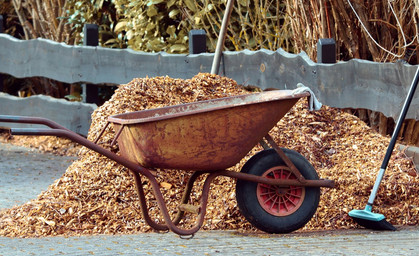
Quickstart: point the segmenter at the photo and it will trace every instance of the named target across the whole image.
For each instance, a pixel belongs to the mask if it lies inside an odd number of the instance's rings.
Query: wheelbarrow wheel
[[[288,233],[296,230],[304,226],[313,216],[318,206],[320,197],[320,187],[314,187],[293,186],[285,187],[280,187],[242,180],[238,180],[236,184],[236,197],[239,209],[243,215],[252,225],[261,230],[270,233]],[[253,156],[242,168],[241,172],[276,179],[297,179],[297,175],[290,170],[279,156],[274,149],[268,149],[260,152]],[[319,179],[317,173],[314,168],[302,155],[295,151],[283,148],[284,153],[293,163],[304,177],[310,180]]]

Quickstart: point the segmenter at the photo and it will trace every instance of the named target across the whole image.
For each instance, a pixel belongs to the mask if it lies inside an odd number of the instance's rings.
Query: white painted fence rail
[[[287,53],[280,49],[276,51],[261,50],[257,51],[224,52],[220,69],[221,74],[234,79],[239,83],[259,86],[263,89],[268,88],[295,88],[297,83],[302,83],[312,89],[323,104],[340,108],[363,108],[381,112],[388,117],[397,117],[416,70],[417,66],[399,63],[377,63],[361,60],[354,60],[332,64],[318,64],[310,60],[304,52],[297,55]],[[6,34],[0,34],[0,72],[20,78],[38,76],[45,77],[68,83],[83,82],[97,84],[105,83],[118,84],[126,83],[137,77],[169,76],[176,78],[191,78],[199,72],[210,72],[214,54],[206,53],[193,55],[183,54],[151,53],[138,52],[127,49],[112,49],[99,47],[81,46],[71,46],[44,39],[26,40],[16,39]],[[419,97],[417,92],[408,113],[407,118],[419,120]]]

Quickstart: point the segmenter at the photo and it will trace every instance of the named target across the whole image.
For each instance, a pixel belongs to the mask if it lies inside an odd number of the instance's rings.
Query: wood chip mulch
[[[125,168],[98,154],[66,140],[48,137],[37,142],[39,147],[53,148],[57,151],[72,147],[80,157],[69,166],[64,175],[52,184],[35,199],[22,205],[0,211],[0,235],[11,237],[37,237],[63,235],[124,234],[152,231],[142,218],[133,179]],[[302,230],[328,230],[353,228],[357,226],[347,214],[350,210],[364,208],[389,142],[389,138],[376,133],[357,117],[336,109],[324,105],[320,111],[311,112],[307,110],[307,103],[305,99],[299,101],[283,119],[272,130],[270,134],[280,146],[296,150],[306,157],[318,171],[320,178],[334,179],[338,185],[333,189],[322,188],[320,203],[315,216]],[[140,78],[119,86],[112,98],[94,112],[88,139],[94,140],[105,124],[108,116],[128,112],[165,106],[247,93],[251,93],[231,79],[209,74],[199,74],[192,78],[185,80],[166,77]],[[419,180],[414,164],[402,152],[395,150],[378,193],[373,210],[384,214],[387,220],[394,225],[419,225]],[[247,231],[256,230],[240,215],[235,198],[235,181],[229,178],[220,177],[212,185],[208,208],[203,229],[233,229]],[[176,207],[190,172],[175,170],[157,170],[157,176],[172,216],[176,211]],[[151,215],[161,223],[162,219],[148,183],[144,183]],[[115,134],[112,129],[107,129],[100,141],[105,148],[118,152],[117,146],[109,146]],[[238,171],[247,159],[262,148],[257,145],[245,158],[231,169]],[[189,226],[194,223],[195,217],[187,215],[184,225]],[[193,195],[196,200],[201,192],[198,185],[194,190]],[[64,150],[62,154],[71,153]]]

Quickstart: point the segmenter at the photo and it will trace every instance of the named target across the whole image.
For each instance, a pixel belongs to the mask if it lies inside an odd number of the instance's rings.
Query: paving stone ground
[[[419,226],[412,227],[400,227],[394,232],[379,232],[362,229],[310,232],[295,232],[284,235],[274,235],[262,233],[241,233],[234,231],[199,231],[193,239],[182,239],[173,233],[152,233],[129,235],[107,235],[72,237],[16,238],[0,237],[0,256],[29,255],[224,255],[348,255],[419,255]],[[0,143],[0,209],[8,208],[33,199],[63,174],[74,158],[46,154],[20,147]]]
[[[61,237],[20,239],[0,238],[0,255],[221,255],[341,255],[418,255],[419,249],[419,228],[405,228],[395,232],[373,232],[362,230],[356,230],[333,232],[317,232],[290,234],[286,235],[244,234],[233,231],[199,231],[193,239],[185,240],[172,233],[159,234],[155,233],[117,236],[99,236],[71,237],[67,238]]]
[[[47,189],[50,184],[51,184],[62,175],[76,157],[60,156],[49,154],[43,154],[35,150],[8,144],[0,143],[0,209],[7,208],[22,204],[34,198],[42,191]]]

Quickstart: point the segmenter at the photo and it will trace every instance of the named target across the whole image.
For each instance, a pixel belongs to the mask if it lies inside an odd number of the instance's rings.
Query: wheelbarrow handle
[[[9,132],[13,135],[29,135],[42,136],[40,135],[51,136],[64,137],[79,144],[84,146],[105,156],[121,164],[130,169],[140,173],[147,177],[151,177],[152,175],[147,169],[130,161],[129,160],[117,155],[110,151],[102,147],[80,135],[51,120],[45,118],[39,117],[18,116],[8,115],[0,115],[0,122],[20,123],[33,124],[39,124],[48,126],[53,129],[45,128],[11,128]]]
[[[51,120],[45,118],[39,117],[20,116],[6,115],[0,115],[0,122],[19,123],[34,124],[38,124],[45,125],[51,128],[58,129],[68,130],[68,129],[61,125]]]
[[[13,135],[25,135],[46,136],[50,136],[63,137],[68,139],[79,144],[88,148],[100,154],[105,156],[110,159],[134,171],[144,175],[148,178],[152,177],[153,175],[149,170],[135,163],[104,148],[97,144],[74,132],[70,130],[66,129],[35,128],[11,128],[9,132]]]
[[[106,149],[93,142],[82,136],[66,128],[51,120],[45,118],[37,117],[20,116],[6,115],[0,115],[0,122],[20,123],[35,124],[41,124],[47,126],[51,128],[11,128],[9,132],[13,135],[29,135],[42,136],[40,135],[63,137],[68,139],[79,144],[99,153],[137,173],[144,175],[148,178],[152,178],[153,174],[146,168],[133,162]]]

